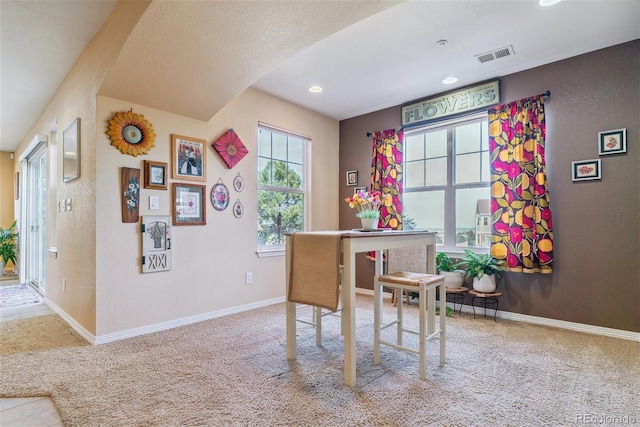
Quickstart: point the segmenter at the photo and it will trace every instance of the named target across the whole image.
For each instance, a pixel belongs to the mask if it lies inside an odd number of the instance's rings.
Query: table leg
[[[342,313],[344,325],[344,376],[346,385],[352,387],[356,386],[356,354],[355,331],[355,254],[351,250],[351,239],[343,239],[343,248],[344,278],[346,279],[342,287],[343,305],[343,309]]]
[[[297,355],[296,352],[296,304],[288,301],[288,292],[290,284],[291,257],[290,244],[291,236],[286,236],[285,244],[286,243],[285,259],[286,267],[286,276],[285,280],[286,284],[286,295],[287,301],[285,305],[286,317],[286,333],[287,355],[287,360],[295,360]]]

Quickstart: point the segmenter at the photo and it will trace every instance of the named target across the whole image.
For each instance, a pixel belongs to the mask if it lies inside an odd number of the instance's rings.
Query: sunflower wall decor
[[[226,164],[229,169],[233,168],[240,160],[248,154],[248,150],[244,145],[233,129],[230,129],[216,141],[212,145]]]
[[[109,122],[109,129],[107,132],[112,142],[111,144],[117,148],[124,154],[128,154],[136,157],[141,154],[147,154],[149,150],[155,146],[154,141],[156,136],[151,123],[146,120],[143,115],[136,114],[131,111],[125,112],[117,112]]]

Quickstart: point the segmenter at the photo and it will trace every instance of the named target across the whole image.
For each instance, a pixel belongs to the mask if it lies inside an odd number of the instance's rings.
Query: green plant
[[[5,229],[0,226],[0,258],[6,265],[9,261],[14,264],[16,263],[17,256],[18,234],[15,230],[16,224],[15,220],[11,226]]]
[[[468,277],[480,279],[484,274],[498,276],[503,269],[503,262],[497,259],[490,254],[489,253],[480,255],[469,250],[465,250],[465,254],[463,261],[466,265],[465,271]]]
[[[436,265],[437,269],[441,272],[452,272],[458,269],[461,265],[465,264],[463,262],[455,263],[446,253],[442,252],[438,252],[436,255]]]

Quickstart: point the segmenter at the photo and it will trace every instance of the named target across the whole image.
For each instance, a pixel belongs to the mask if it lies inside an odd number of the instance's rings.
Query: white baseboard
[[[498,318],[517,321],[570,330],[604,336],[640,342],[640,333],[592,325],[535,316],[498,310],[495,316]],[[473,308],[469,305],[462,305],[462,311],[468,313],[473,313]],[[484,316],[484,307],[476,306],[476,316]],[[487,308],[487,316],[493,316],[493,309]],[[456,310],[459,310],[459,304],[456,304]],[[447,305],[453,307],[452,303],[448,302]]]
[[[101,335],[96,337],[85,329],[63,310],[54,303],[45,297],[45,303],[55,312],[59,315],[77,332],[85,339],[94,345],[103,344],[137,336],[170,329],[220,317],[243,312],[285,302],[285,296],[244,305],[160,323],[110,334]],[[498,310],[495,317],[511,320],[570,330],[604,336],[640,342],[640,333],[572,322],[534,316]],[[355,288],[358,294],[373,296],[373,289]],[[462,312],[473,313],[472,307],[468,305],[462,305]],[[476,307],[478,310],[477,315],[484,315],[484,307]],[[487,315],[494,314],[490,308]],[[446,304],[452,307],[452,302]]]

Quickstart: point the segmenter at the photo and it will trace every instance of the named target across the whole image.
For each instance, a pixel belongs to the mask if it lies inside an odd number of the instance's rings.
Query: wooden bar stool
[[[386,345],[404,351],[419,354],[419,376],[421,380],[426,379],[426,341],[436,338],[440,339],[440,365],[445,364],[446,340],[446,290],[443,276],[401,271],[374,277],[374,364],[380,364],[380,345]],[[401,302],[396,305],[397,315],[394,321],[384,324],[383,317],[383,309],[382,290],[383,286],[396,290],[401,293],[405,291],[417,292],[419,296],[419,331],[405,329],[403,323],[403,306]],[[403,332],[419,335],[419,346],[418,350],[403,345]],[[396,343],[384,341],[381,338],[381,331],[396,324]],[[435,331],[435,312],[436,290],[440,286],[440,322],[439,329]]]

